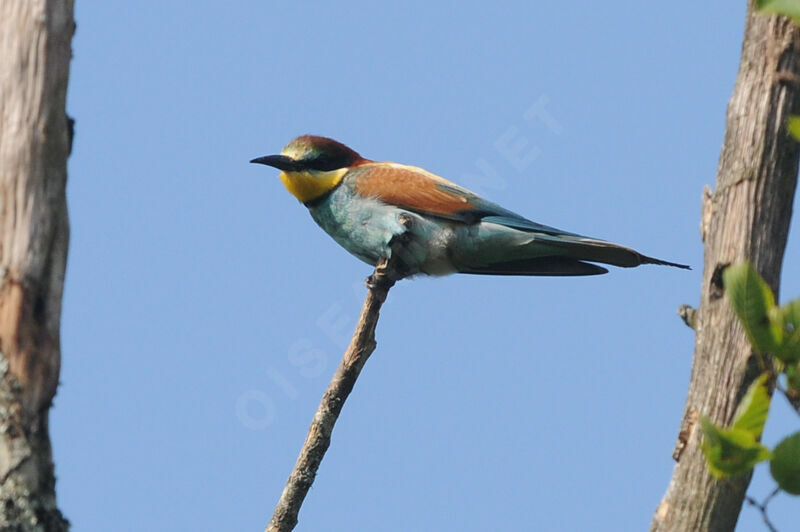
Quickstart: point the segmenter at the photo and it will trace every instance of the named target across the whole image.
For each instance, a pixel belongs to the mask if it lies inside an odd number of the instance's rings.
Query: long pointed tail
[[[527,276],[580,276],[597,275],[607,273],[607,269],[593,264],[565,257],[551,256],[507,261],[477,266],[464,266],[458,272],[463,273],[490,275]]]
[[[544,235],[536,235],[533,242],[544,242],[565,250],[565,256],[578,260],[603,263],[621,267],[634,267],[644,264],[651,264],[662,265],[686,269],[692,269],[687,265],[671,262],[647,256],[640,253],[633,249],[606,241],[583,237]]]
[[[654,264],[686,269],[691,269],[688,265],[671,262],[644,255],[631,248],[605,241],[574,234],[545,232],[537,230],[527,230],[500,224],[488,223],[478,227],[478,233],[465,234],[468,240],[464,247],[472,252],[454,257],[454,264],[460,272],[467,273],[497,275],[528,275],[561,276],[595,275],[608,272],[605,268],[593,263],[597,263],[629,268],[647,264]]]
[[[688,265],[680,264],[662,260],[651,257],[645,256],[640,254],[641,264],[651,264],[669,266],[689,270],[692,268]]]

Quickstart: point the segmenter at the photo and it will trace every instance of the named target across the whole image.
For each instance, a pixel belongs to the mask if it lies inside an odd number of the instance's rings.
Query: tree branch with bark
[[[4,0],[0,5],[0,530],[67,530],[68,524],[56,506],[55,479],[48,425],[49,410],[58,385],[60,366],[60,315],[69,233],[65,190],[71,138],[65,107],[74,25],[72,0]]]
[[[392,260],[383,259],[376,267],[374,272],[367,280],[367,295],[351,341],[318,407],[313,419],[305,442],[267,528],[267,532],[287,532],[293,530],[297,523],[299,510],[309,489],[313,483],[320,464],[330,444],[332,432],[342,408],[367,360],[376,347],[375,333],[380,311],[390,289],[402,277]]]
[[[701,431],[697,421],[699,416],[707,416],[715,423],[725,426],[730,422],[741,399],[762,368],[734,313],[723,297],[722,271],[731,264],[749,260],[777,295],[797,180],[799,145],[786,131],[788,115],[800,112],[800,86],[795,81],[800,73],[800,31],[788,18],[758,14],[754,2],[749,2],[740,65],[732,97],[728,105],[725,135],[713,193],[707,188],[703,193],[701,227],[701,238],[704,244],[704,269],[699,307],[691,318],[696,334],[695,352],[683,420],[674,455],[677,462],[666,493],[656,511],[651,526],[652,531],[712,530],[727,531],[735,528],[751,475],[742,475],[720,481],[710,475],[701,447]]]

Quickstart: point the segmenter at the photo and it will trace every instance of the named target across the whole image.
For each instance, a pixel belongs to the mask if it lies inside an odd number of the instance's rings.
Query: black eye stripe
[[[354,161],[352,156],[346,155],[328,156],[330,155],[322,155],[306,162],[308,168],[320,171],[330,171],[346,167],[352,165]]]

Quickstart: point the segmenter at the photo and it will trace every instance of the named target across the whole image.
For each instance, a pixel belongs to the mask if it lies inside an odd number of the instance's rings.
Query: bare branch
[[[776,528],[769,519],[767,512],[767,507],[771,499],[777,495],[780,491],[780,487],[776,487],[764,500],[764,501],[760,503],[753,498],[749,496],[746,497],[746,502],[750,505],[758,509],[762,515],[762,519],[770,532],[778,532]]]
[[[0,530],[63,531],[69,526],[56,505],[54,470],[48,424],[49,409],[57,388],[61,361],[60,330],[61,305],[69,232],[65,189],[70,136],[65,107],[74,26],[72,0],[0,1]]]
[[[384,260],[377,265],[373,274],[367,280],[368,292],[352,339],[316,411],[305,442],[267,528],[267,532],[287,532],[293,530],[297,523],[297,517],[304,499],[315,478],[319,466],[329,446],[333,429],[346,399],[352,390],[363,366],[376,347],[375,332],[380,310],[391,288],[402,276],[390,261]]]

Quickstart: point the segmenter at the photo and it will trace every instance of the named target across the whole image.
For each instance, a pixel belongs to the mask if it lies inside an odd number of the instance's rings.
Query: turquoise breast
[[[394,236],[402,233],[406,230],[399,220],[399,215],[406,211],[385,204],[377,200],[356,195],[350,183],[344,182],[323,200],[309,209],[314,221],[338,243],[353,255],[365,262],[374,266],[381,257],[388,257],[390,253],[389,244]]]

